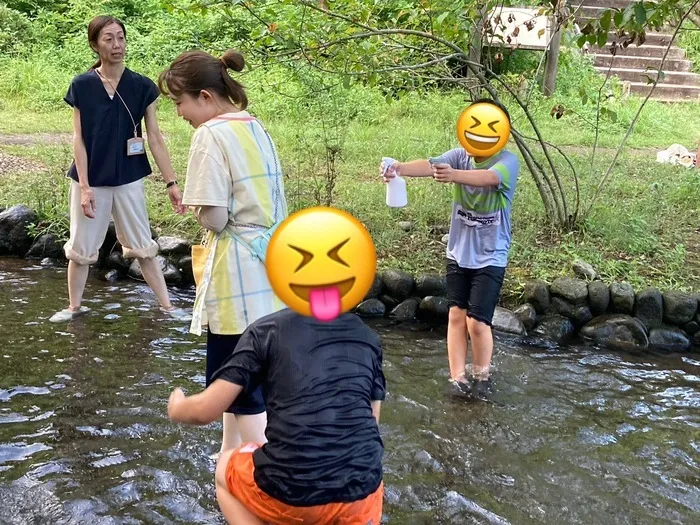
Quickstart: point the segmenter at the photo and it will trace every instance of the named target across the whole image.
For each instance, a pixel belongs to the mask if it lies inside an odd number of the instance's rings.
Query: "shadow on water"
[[[700,354],[617,353],[588,346],[538,346],[499,336],[496,347],[493,403],[452,402],[445,395],[447,368],[444,333],[391,329],[381,322],[373,325],[383,336],[388,393],[382,412],[381,432],[386,446],[384,524],[586,524],[697,523],[700,508]],[[215,500],[211,454],[218,451],[221,427],[218,422],[202,428],[171,425],[166,414],[167,396],[176,385],[195,392],[204,386],[205,340],[189,334],[187,324],[174,322],[157,310],[154,296],[144,284],[132,281],[110,284],[91,279],[86,293],[90,314],[67,325],[50,324],[47,317],[66,304],[65,270],[45,270],[24,260],[0,259],[0,523],[105,524],[224,523]],[[175,302],[190,308],[193,294],[181,291]]]

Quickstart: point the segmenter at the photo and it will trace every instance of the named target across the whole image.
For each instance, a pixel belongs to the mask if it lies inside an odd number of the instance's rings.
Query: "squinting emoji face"
[[[376,270],[376,252],[370,235],[358,220],[344,211],[326,207],[313,207],[294,213],[279,226],[271,238],[266,257],[267,275],[275,294],[291,309],[303,315],[312,316],[321,321],[330,321],[355,307],[366,295],[372,286]]]
[[[465,109],[460,116],[457,123],[457,133],[460,143],[471,156],[478,157],[489,157],[500,151],[508,141],[510,133],[510,124],[507,116],[498,106],[485,102],[478,102]]]

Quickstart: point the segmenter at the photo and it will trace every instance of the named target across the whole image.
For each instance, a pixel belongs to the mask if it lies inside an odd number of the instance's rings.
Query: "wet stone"
[[[385,315],[386,307],[379,299],[373,298],[364,301],[357,306],[355,311],[359,316],[364,317],[382,317]]]
[[[511,312],[511,311],[501,307],[496,307],[492,322],[493,329],[501,332],[519,335],[526,335],[526,330],[523,324],[515,313]]]
[[[382,273],[382,277],[386,290],[387,294],[398,302],[400,302],[410,297],[413,290],[415,281],[413,276],[407,272],[396,270],[388,270]]]
[[[422,298],[428,296],[446,296],[446,280],[445,276],[434,274],[421,274],[416,280],[416,295]]]
[[[560,343],[568,340],[573,336],[575,329],[573,324],[569,319],[558,314],[549,314],[540,319],[534,329],[531,333],[547,340]]]
[[[427,296],[422,299],[419,306],[418,315],[419,319],[440,323],[445,323],[448,321],[449,311],[447,297]]]
[[[588,284],[588,302],[592,315],[596,316],[604,314],[608,309],[610,302],[610,291],[608,286],[601,281],[594,281]]]
[[[663,319],[663,298],[661,292],[656,288],[650,287],[638,293],[636,299],[634,310],[634,316],[649,330],[661,326]]]
[[[537,317],[537,313],[534,307],[531,304],[528,303],[521,305],[514,310],[514,313],[522,323],[526,330],[530,330],[535,324]]]
[[[649,337],[649,344],[654,347],[669,350],[686,350],[690,345],[690,340],[685,332],[683,332],[680,328],[672,326],[662,326],[651,330]]]
[[[524,289],[523,298],[526,302],[531,304],[539,314],[545,313],[550,307],[550,292],[548,284],[541,280],[535,280],[527,282]]]
[[[614,283],[610,285],[610,292],[613,312],[632,315],[635,302],[635,294],[631,285],[627,283]]]
[[[391,317],[392,317],[399,321],[408,321],[414,319],[416,316],[421,299],[412,297],[403,301],[391,311]]]

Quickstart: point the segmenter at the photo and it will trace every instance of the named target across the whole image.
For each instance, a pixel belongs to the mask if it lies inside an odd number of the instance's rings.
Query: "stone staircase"
[[[653,69],[646,72],[646,68],[658,68],[673,34],[673,27],[662,28],[661,32],[647,32],[645,43],[638,47],[635,42],[626,48],[618,47],[614,57],[610,50],[610,45],[618,39],[613,32],[609,33],[607,42],[603,49],[596,46],[589,47],[589,53],[594,56],[594,67],[605,76],[612,62],[610,73],[623,81],[631,93],[641,96],[646,96],[652,88],[647,82],[647,78],[656,79],[656,73]],[[681,101],[700,101],[700,75],[691,72],[692,62],[686,59],[685,51],[674,44],[670,49],[663,66],[664,78],[660,80],[650,99],[670,102]],[[632,0],[584,0],[582,6],[573,14],[581,28],[591,19],[598,19],[606,9],[623,8],[630,4]],[[573,0],[568,3],[572,11],[578,7],[580,0]]]

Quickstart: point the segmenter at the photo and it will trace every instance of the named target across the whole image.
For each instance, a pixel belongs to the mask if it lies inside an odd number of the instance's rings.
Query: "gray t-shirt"
[[[475,163],[463,148],[456,148],[430,160],[436,163],[446,163],[456,170],[489,169],[498,174],[501,183],[495,187],[478,187],[454,183],[454,199],[446,254],[448,258],[456,261],[459,266],[464,268],[475,269],[491,266],[506,267],[511,241],[511,228],[510,213],[518,175],[519,161],[516,155],[506,150],[501,151],[482,163]]]

